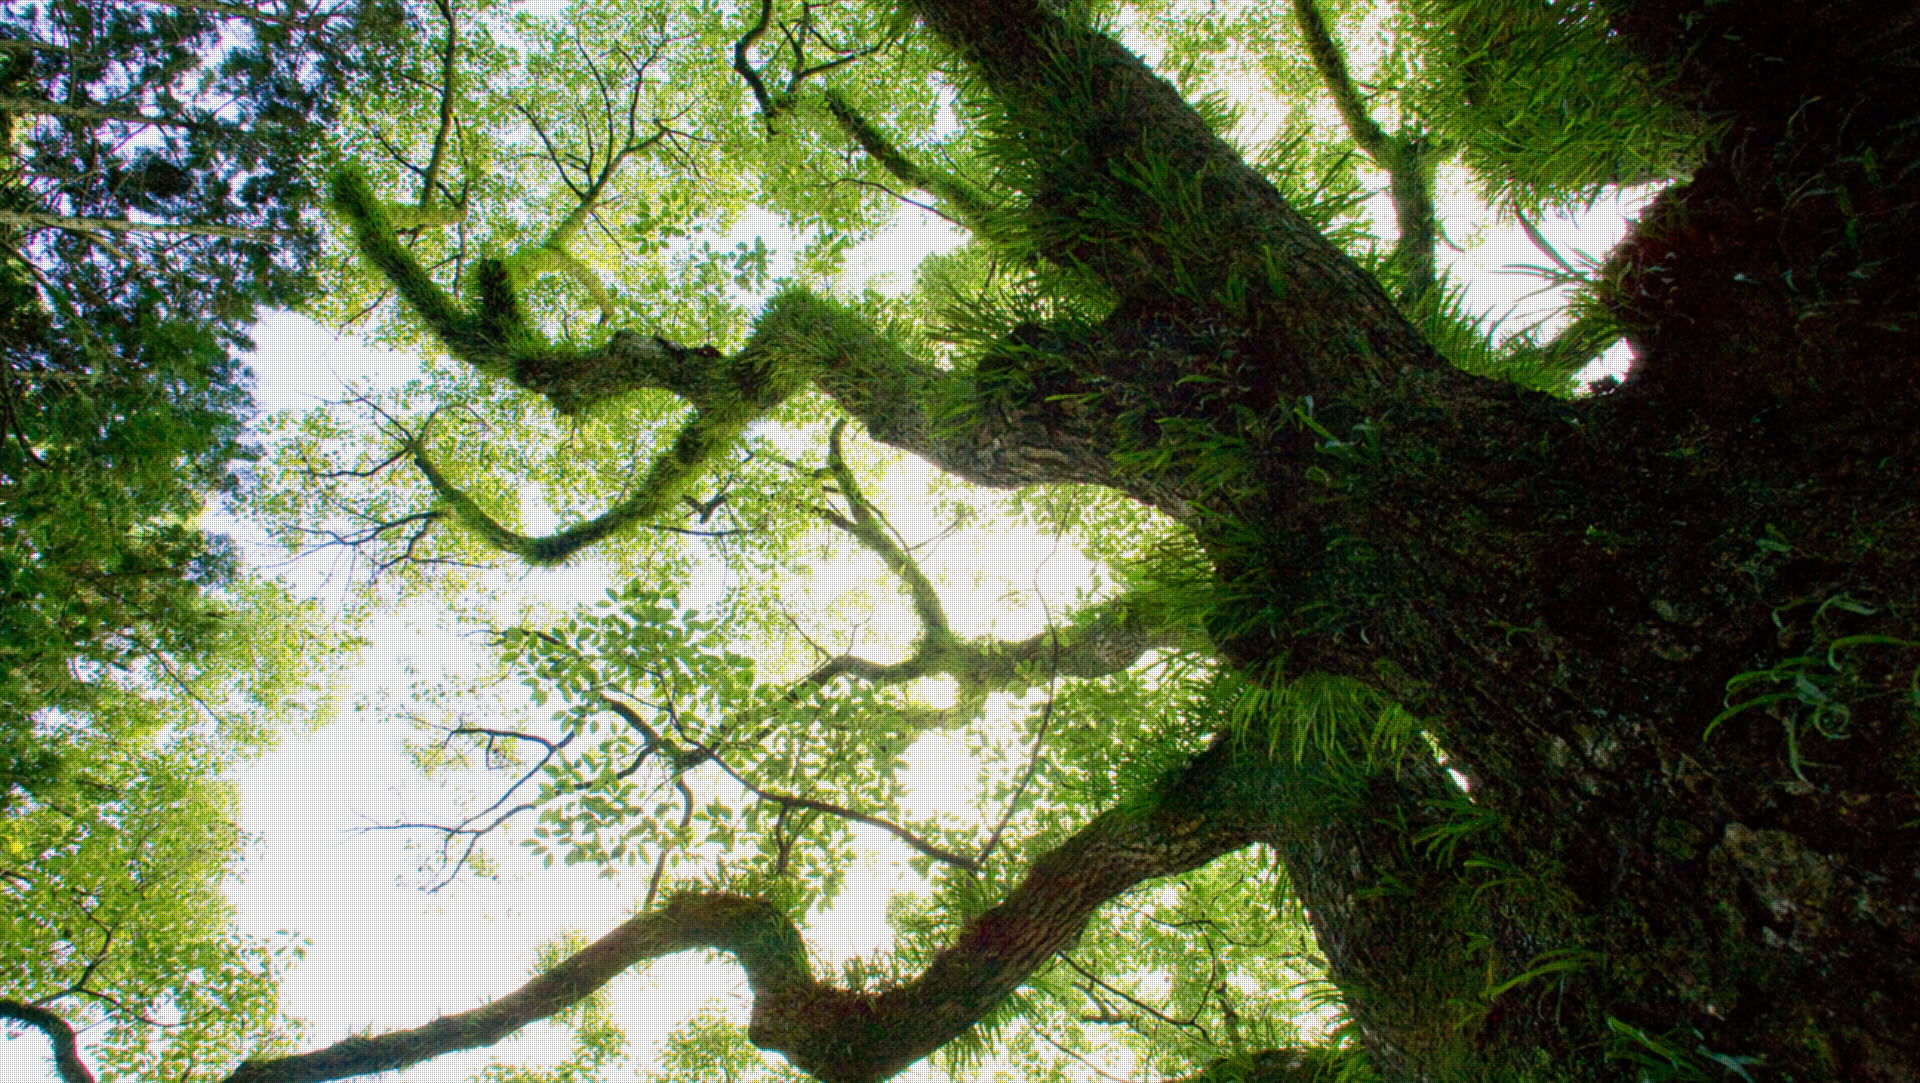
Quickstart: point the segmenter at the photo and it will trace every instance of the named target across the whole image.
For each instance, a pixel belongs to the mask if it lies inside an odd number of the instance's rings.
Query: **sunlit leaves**
[[[236,794],[225,774],[261,751],[285,730],[324,713],[324,701],[310,682],[332,650],[326,636],[300,634],[312,616],[261,586],[228,596],[234,613],[214,657],[171,676],[155,671],[147,688],[123,686],[99,698],[84,719],[57,715],[41,720],[42,736],[67,750],[59,783],[35,789],[0,825],[0,969],[9,975],[9,996],[46,1002],[75,1025],[97,1026],[91,1055],[103,1078],[174,1078],[193,1068],[288,1044],[299,1029],[277,1011],[277,978],[300,957],[302,942],[290,935],[266,941],[236,933],[223,887],[243,856]]]

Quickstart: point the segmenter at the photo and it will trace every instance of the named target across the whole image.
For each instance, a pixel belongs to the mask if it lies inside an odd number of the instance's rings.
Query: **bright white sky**
[[[243,880],[230,890],[246,931],[264,936],[291,928],[313,941],[305,961],[282,986],[284,1006],[311,1024],[307,1049],[359,1030],[411,1026],[504,993],[526,980],[537,946],[570,929],[594,938],[621,921],[645,887],[609,885],[582,868],[545,870],[501,847],[510,862],[500,883],[460,884],[432,896],[418,891],[414,862],[395,833],[359,833],[368,823],[431,810],[432,792],[418,781],[400,746],[409,732],[381,704],[397,702],[418,674],[472,665],[468,645],[435,627],[434,613],[392,613],[373,630],[373,644],[344,680],[342,702],[366,701],[320,732],[288,743],[242,776],[245,827],[258,838]],[[344,385],[393,386],[418,374],[415,360],[342,339],[299,317],[280,315],[260,326],[254,365],[262,410],[298,410],[337,396]],[[640,1056],[713,996],[744,1019],[744,986],[732,966],[681,955],[616,984],[618,1018]],[[829,963],[886,948],[886,895],[904,884],[903,846],[869,830],[870,861],[853,876],[843,904],[809,939]],[[1488,231],[1468,253],[1444,252],[1480,309],[1512,313],[1517,328],[1558,307],[1556,296],[1526,297],[1539,281],[1499,268],[1546,261],[1517,228]],[[856,252],[850,280],[904,289],[922,257],[957,242],[945,223],[909,209],[900,228]],[[552,1063],[567,1053],[566,1037],[542,1026],[488,1050],[448,1057],[391,1077],[411,1083],[460,1083],[495,1057],[511,1063]],[[974,779],[957,746],[924,743],[914,754],[918,814],[933,816]],[[1548,220],[1540,228],[1564,255],[1602,256],[1619,237],[1634,204],[1604,204],[1578,221]],[[1006,579],[1027,584],[1053,547],[1042,540],[998,537],[991,552],[961,540],[944,547],[945,560],[999,563]],[[0,1082],[53,1083],[43,1041],[35,1036],[0,1042]],[[988,594],[953,605],[956,622],[998,623],[999,635],[1024,635],[1039,628],[1039,608],[1008,612]],[[607,585],[587,567],[526,575],[520,586],[553,600],[597,598]],[[1056,554],[1039,583],[1058,602],[1084,580],[1085,564]],[[281,570],[310,589],[321,590],[322,559]],[[1455,229],[1482,216],[1460,195],[1442,219]],[[897,516],[908,538],[926,537],[936,527]],[[924,1066],[905,1078],[935,1078]]]

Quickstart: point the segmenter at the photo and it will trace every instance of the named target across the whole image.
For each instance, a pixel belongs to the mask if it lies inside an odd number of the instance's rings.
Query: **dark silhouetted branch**
[[[78,1054],[75,1033],[70,1025],[58,1015],[42,1007],[9,999],[0,999],[0,1018],[10,1019],[39,1030],[47,1037],[52,1046],[56,1069],[63,1083],[95,1083],[95,1077]]]

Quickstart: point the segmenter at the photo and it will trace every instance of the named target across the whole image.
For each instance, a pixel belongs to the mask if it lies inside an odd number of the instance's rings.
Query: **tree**
[[[258,306],[290,303],[304,286],[315,245],[305,155],[333,84],[377,57],[378,7],[352,4],[311,12],[219,4],[53,2],[0,9],[0,895],[4,895],[0,1018],[53,1035],[63,1074],[90,1073],[73,1046],[73,1027],[94,1028],[96,1061],[109,1071],[163,1077],[261,1048],[288,1032],[275,1007],[275,974],[288,949],[236,936],[221,886],[240,858],[236,801],[224,774],[268,745],[310,707],[300,667],[322,668],[336,650],[327,634],[299,639],[307,617],[276,588],[241,570],[231,546],[201,526],[209,499],[235,490],[249,458],[241,427],[251,411],[247,371],[237,356]]]
[[[745,86],[729,104],[650,97],[647,46],[602,53],[604,22],[573,37],[596,123],[559,135],[530,104],[531,158],[561,172],[562,229],[522,242],[529,209],[485,112],[462,130],[456,80],[440,79],[421,143],[466,156],[453,225],[422,229],[444,172],[421,166],[411,197],[366,178],[414,161],[406,151],[335,175],[334,206],[411,329],[455,362],[435,404],[382,410],[397,444],[362,465],[324,471],[279,510],[317,520],[370,475],[341,539],[398,559],[469,560],[487,550],[546,565],[598,548],[665,552],[715,517],[779,540],[820,519],[874,555],[910,597],[921,632],[902,662],[830,656],[798,681],[765,680],[719,626],[642,587],[622,594],[606,615],[500,635],[503,651],[564,697],[563,734],[457,734],[541,750],[528,803],[564,852],[620,860],[613,830],[664,855],[705,815],[688,779],[722,775],[750,794],[751,871],[668,895],[502,999],[422,1026],[240,1066],[232,1080],[342,1079],[493,1041],[659,954],[708,948],[736,958],[754,991],[751,1041],[825,1081],[883,1079],[989,1021],[1024,1012],[1101,907],[1134,887],[1264,844],[1307,917],[1360,1052],[1307,1048],[1218,1063],[1202,1077],[1303,1078],[1356,1055],[1384,1079],[1910,1078],[1920,1064],[1914,878],[1916,682],[1913,381],[1915,22],[1906,11],[1863,2],[1725,5],[1676,0],[1411,4],[1372,101],[1315,4],[1291,4],[1293,68],[1320,79],[1356,151],[1385,173],[1399,228],[1384,258],[1356,244],[1343,200],[1356,168],[1303,137],[1263,170],[1221,137],[1221,109],[1183,96],[1076,6],[919,0],[895,11],[770,3],[728,15],[660,8],[642,39],[674,45],[676,94],[729,69]],[[1136,585],[1026,643],[961,637],[849,465],[844,431],[825,416],[980,487],[1095,486],[1177,523],[1135,560]],[[1025,838],[970,848],[883,815],[899,749],[921,731],[974,718],[979,697],[1197,650],[1214,660],[1175,681],[1179,736],[1134,734],[1116,713],[1109,742],[1178,758],[1150,782],[1100,777],[1114,762],[1049,743],[1057,702],[1029,717],[1032,746],[1061,755],[1058,804],[1010,788]],[[724,303],[719,257],[670,245],[643,192],[677,178],[695,195],[742,181],[696,170],[721,149],[763,170],[756,195],[813,234],[801,273],[846,247],[866,191],[920,193],[973,233],[978,247],[925,277],[937,320],[789,285],[750,318]],[[1566,336],[1473,336],[1433,270],[1432,169],[1454,154],[1516,215],[1587,198],[1608,184],[1675,177],[1594,279]],[[857,817],[914,840],[952,903],[901,972],[866,988],[815,978],[793,917],[827,890],[795,866],[829,859]],[[642,447],[646,466],[548,475],[618,499],[554,535],[528,536],[492,466],[540,467],[455,416],[536,430],[530,398],[577,422],[572,447]],[[1245,45],[1280,22],[1213,23],[1177,19],[1169,70],[1201,91],[1205,38]],[[1545,392],[1620,332],[1637,355],[1624,385],[1573,400]],[[809,468],[762,427],[812,419],[828,446]],[[937,673],[960,688],[952,709],[887,698],[897,683]],[[1076,493],[1090,535],[1155,522]],[[636,293],[658,267],[709,293],[678,305]],[[959,134],[940,134],[930,68],[956,93]],[[622,783],[639,776],[682,800],[638,809]],[[830,770],[778,774],[788,748],[819,749]],[[625,232],[608,221],[621,202],[649,226]],[[749,568],[768,550],[743,533],[737,560]],[[1105,812],[1076,814],[1105,780]],[[634,274],[591,280],[628,257]]]
[[[289,305],[305,286],[314,250],[311,173],[303,164],[336,86],[348,71],[378,71],[380,6],[342,3],[325,10],[170,3],[58,2],[8,5],[0,17],[0,401],[0,599],[0,809],[58,773],[59,749],[45,720],[51,712],[86,713],[101,691],[134,668],[190,668],[213,640],[221,606],[208,596],[233,577],[234,554],[195,525],[207,497],[237,486],[236,468],[249,457],[240,433],[251,406],[246,368],[235,356],[260,305]]]
[[[142,690],[121,686],[98,689],[87,715],[42,720],[42,733],[63,752],[60,777],[36,786],[0,826],[0,964],[7,974],[0,1019],[39,1028],[55,1039],[63,1077],[89,1079],[95,1066],[107,1077],[178,1078],[264,1048],[287,1047],[300,1028],[277,1008],[278,976],[303,950],[297,937],[268,940],[238,934],[223,887],[244,856],[232,772],[321,710],[313,675],[341,645],[318,624],[317,615],[266,584],[240,583],[226,594],[235,614],[221,623],[209,651],[177,675],[177,683]],[[88,1033],[90,1056],[83,1060],[74,1046],[76,1030]]]

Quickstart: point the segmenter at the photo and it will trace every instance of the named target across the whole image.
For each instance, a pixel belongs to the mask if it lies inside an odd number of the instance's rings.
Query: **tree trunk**
[[[965,54],[1038,146],[1078,148],[1037,169],[1028,191],[1038,234],[1065,216],[1098,238],[1056,256],[1094,269],[1122,298],[1101,338],[1026,364],[1032,395],[1103,416],[1116,460],[1150,462],[1174,483],[1222,581],[1214,638],[1243,672],[1291,677],[1318,672],[1364,681],[1401,701],[1481,785],[1473,801],[1499,825],[1466,843],[1476,859],[1427,922],[1364,954],[1341,943],[1355,927],[1335,904],[1368,881],[1349,872],[1317,886],[1311,849],[1287,854],[1329,958],[1364,1028],[1394,1035],[1379,1047],[1430,1051],[1380,1063],[1389,1078],[1617,1078],[1629,1063],[1658,1063],[1679,1074],[1736,1065],[1782,1078],[1888,1080],[1920,1078],[1920,470],[1914,355],[1920,321],[1915,16],[1872,3],[1829,3],[1810,34],[1802,6],[1618,3],[1623,36],[1669,70],[1677,92],[1727,120],[1729,132],[1691,182],[1663,195],[1611,267],[1612,301],[1642,356],[1621,390],[1567,404],[1430,366],[1371,284],[1358,284],[1240,182],[1166,88],[1131,60],[1036,6],[922,1],[926,22]],[[1477,944],[1485,967],[1467,1004],[1404,1003],[1409,991],[1461,985],[1423,970],[1432,943]],[[1194,219],[1155,215],[1146,167],[1199,178]],[[1281,253],[1312,287],[1282,272],[1244,289],[1248,252]]]

